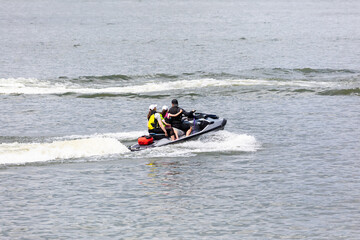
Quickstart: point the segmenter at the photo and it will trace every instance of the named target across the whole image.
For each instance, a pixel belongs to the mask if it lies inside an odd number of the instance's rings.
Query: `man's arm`
[[[193,117],[194,110],[193,110],[189,112],[186,112],[183,108],[182,110],[184,115],[188,117]]]
[[[168,136],[167,132],[162,122],[160,121],[159,125],[160,127],[163,131],[166,137]]]
[[[176,117],[182,113],[183,111],[183,109],[181,109],[178,113],[174,114],[168,113],[168,116],[171,117]]]
[[[155,117],[157,120],[160,128],[161,128],[165,134],[165,136],[168,136],[167,132],[162,122],[162,120],[159,113],[157,113],[156,115],[155,113]]]

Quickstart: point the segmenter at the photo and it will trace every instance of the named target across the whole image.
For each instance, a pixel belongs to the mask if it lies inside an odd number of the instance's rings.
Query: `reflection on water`
[[[148,194],[160,194],[167,195],[175,189],[180,183],[180,179],[177,175],[181,174],[180,169],[181,165],[179,161],[167,160],[162,159],[160,160],[154,159],[150,159],[147,165],[149,170],[148,175],[149,182],[141,184],[145,185],[150,188],[157,189],[157,191],[148,192]]]

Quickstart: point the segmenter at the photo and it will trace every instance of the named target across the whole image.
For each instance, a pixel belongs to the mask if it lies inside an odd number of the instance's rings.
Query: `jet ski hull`
[[[192,133],[188,136],[183,136],[176,140],[172,141],[168,138],[163,138],[159,140],[154,140],[153,144],[147,145],[143,145],[135,144],[131,146],[127,147],[132,151],[139,151],[151,148],[165,146],[165,145],[174,144],[186,141],[192,139],[196,138],[206,133],[219,130],[223,130],[228,120],[224,119],[219,119],[216,115],[212,115],[200,114],[198,115],[198,119],[195,119],[195,125],[193,120],[188,123],[192,124],[193,128],[193,129]]]

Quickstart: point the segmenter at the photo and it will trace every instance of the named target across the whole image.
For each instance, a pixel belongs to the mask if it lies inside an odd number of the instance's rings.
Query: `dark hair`
[[[155,111],[150,109],[147,115],[147,119],[149,120],[151,116]]]
[[[168,110],[164,110],[166,109],[162,110],[162,114],[161,112],[162,117],[166,118],[165,117],[165,113],[166,114]]]
[[[172,102],[172,104],[176,104],[177,106],[178,102],[177,99],[173,99]]]

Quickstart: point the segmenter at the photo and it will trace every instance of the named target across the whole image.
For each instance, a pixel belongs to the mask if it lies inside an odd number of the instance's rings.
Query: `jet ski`
[[[178,131],[179,139],[173,141],[169,138],[164,135],[166,134],[154,134],[152,133],[148,136],[142,136],[143,139],[147,139],[150,140],[146,143],[141,142],[141,144],[137,143],[128,147],[130,151],[138,151],[156,147],[159,147],[186,141],[192,139],[194,139],[206,133],[218,130],[223,130],[227,122],[227,120],[223,118],[219,118],[219,117],[213,114],[198,113],[194,113],[192,118],[187,119],[183,120],[186,124],[190,124],[193,128],[191,134],[186,137],[184,132],[178,129],[175,129]]]

